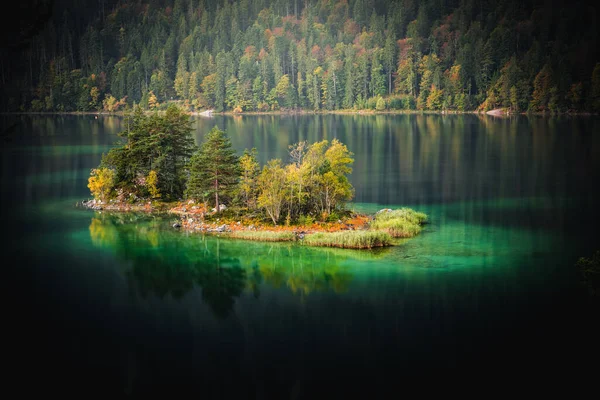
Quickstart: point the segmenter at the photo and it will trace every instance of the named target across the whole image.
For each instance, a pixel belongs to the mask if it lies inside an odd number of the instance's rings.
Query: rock
[[[172,225],[174,229],[175,228],[180,228],[181,226],[182,225],[178,222],[177,222]]]
[[[219,226],[216,228],[215,229],[216,232],[226,232],[227,228],[227,225],[223,224],[224,225]]]
[[[219,206],[219,210],[222,211],[228,208],[226,206],[225,204],[220,204]]]
[[[376,214],[379,214],[385,212],[391,212],[392,210],[393,209],[386,208],[384,209],[379,210]]]

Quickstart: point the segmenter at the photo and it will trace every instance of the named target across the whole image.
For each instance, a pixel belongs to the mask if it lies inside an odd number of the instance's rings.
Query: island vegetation
[[[58,10],[32,9],[32,20],[47,22],[2,55],[0,110],[5,111],[61,111],[116,112],[137,104],[148,110],[165,109],[174,101],[189,111],[213,109],[217,112],[357,111],[426,110],[449,112],[501,109],[510,112],[600,112],[600,71],[597,21],[599,8],[583,1],[563,2],[468,0],[441,1],[389,0],[175,0],[99,1],[97,6],[80,7],[72,0],[57,2]]]
[[[352,171],[353,153],[337,139],[308,143],[303,141],[289,146],[289,163],[277,158],[260,167],[256,149],[246,150],[238,157],[227,135],[216,127],[207,133],[201,146],[196,146],[191,135],[191,123],[189,115],[173,104],[164,113],[144,113],[139,107],[125,119],[125,130],[120,133],[121,143],[104,155],[98,168],[92,169],[87,185],[95,198],[84,205],[96,209],[127,211],[136,210],[167,212],[178,216],[180,220],[174,226],[185,230],[224,234],[234,238],[263,241],[299,241],[305,245],[362,249],[387,246],[393,244],[393,238],[408,238],[418,234],[427,218],[425,214],[408,209],[393,210],[383,209],[372,217],[355,213],[347,208],[347,203],[353,198],[354,190],[348,178]]]

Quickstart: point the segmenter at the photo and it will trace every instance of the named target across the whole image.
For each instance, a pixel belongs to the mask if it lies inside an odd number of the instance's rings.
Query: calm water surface
[[[512,378],[540,371],[548,376],[595,371],[582,367],[581,360],[598,360],[597,311],[572,264],[600,248],[597,232],[600,214],[593,191],[600,180],[600,120],[594,117],[498,119],[474,116],[409,116],[299,116],[221,117],[194,120],[197,142],[214,124],[227,131],[237,151],[256,146],[262,163],[275,156],[286,160],[288,144],[338,138],[356,154],[352,182],[357,192],[352,208],[370,213],[384,207],[409,206],[430,215],[431,222],[420,236],[396,247],[377,252],[311,249],[288,245],[235,241],[178,232],[171,228],[172,218],[154,218],[137,215],[109,215],[76,208],[74,203],[90,196],[86,186],[89,171],[116,142],[124,121],[114,116],[2,116],[1,178],[0,185],[2,236],[7,277],[11,363],[16,377],[25,389],[39,383],[63,393],[83,388],[94,393],[167,394],[190,389],[201,397],[280,398],[313,398],[317,393],[339,397],[367,387],[374,394],[402,386],[415,377],[483,375]]]

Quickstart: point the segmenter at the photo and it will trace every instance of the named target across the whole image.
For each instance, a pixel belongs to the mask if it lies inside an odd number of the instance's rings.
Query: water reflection
[[[472,115],[456,116],[349,116],[311,116],[218,117],[196,121],[197,140],[215,124],[227,130],[237,151],[257,146],[263,161],[273,157],[286,157],[288,143],[338,137],[357,155],[352,179],[357,195],[355,206],[372,213],[384,206],[412,206],[431,215],[431,223],[419,237],[380,253],[316,249],[280,244],[266,244],[184,234],[171,228],[168,219],[129,215],[107,216],[73,208],[73,203],[89,196],[86,171],[98,165],[102,152],[114,145],[123,120],[115,117],[71,116],[0,116],[0,122],[10,130],[0,148],[0,211],[7,258],[20,260],[12,266],[17,278],[8,277],[17,322],[8,324],[19,347],[14,364],[28,370],[27,360],[39,360],[58,390],[66,375],[86,388],[106,388],[114,393],[156,394],[162,387],[172,396],[173,386],[232,398],[235,387],[250,391],[236,397],[288,398],[292,388],[303,386],[308,397],[337,370],[348,383],[363,382],[371,388],[383,382],[397,382],[399,365],[409,372],[430,376],[436,366],[441,374],[466,366],[488,373],[491,366],[519,363],[525,370],[545,366],[554,369],[562,354],[570,357],[563,365],[582,365],[576,358],[596,347],[598,331],[577,285],[581,277],[573,265],[578,258],[598,250],[597,229],[600,211],[593,188],[600,179],[599,118],[521,118],[499,119]],[[333,397],[341,397],[344,390],[354,394],[354,387],[346,385],[337,386]],[[122,360],[126,381],[121,387],[118,360]],[[57,369],[56,360],[66,360],[71,368]],[[34,341],[22,332],[37,332]]]
[[[202,289],[202,299],[218,318],[225,318],[232,312],[236,299],[245,291],[256,299],[260,299],[262,287],[266,285],[274,289],[286,290],[302,299],[314,292],[331,292],[339,294],[347,291],[353,279],[353,274],[343,265],[349,259],[366,261],[379,259],[386,254],[387,249],[371,252],[346,251],[337,249],[317,249],[285,244],[266,244],[204,236],[196,234],[186,235],[169,229],[169,219],[164,217],[151,217],[139,214],[109,214],[96,212],[89,225],[89,235],[94,246],[113,252],[122,262],[130,293],[145,298],[151,295],[162,299],[168,297],[180,300],[197,287]]]
[[[508,119],[501,119],[480,115],[303,115],[298,116],[245,116],[236,118],[220,117],[196,120],[196,137],[199,142],[212,126],[217,125],[228,132],[236,149],[257,147],[262,162],[275,157],[287,159],[288,145],[303,140],[314,141],[337,138],[355,153],[356,160],[351,180],[356,189],[356,202],[394,204],[427,204],[474,200],[571,194],[579,192],[594,179],[600,179],[600,158],[593,156],[600,153],[600,141],[590,136],[600,130],[600,118],[549,118],[520,116]]]

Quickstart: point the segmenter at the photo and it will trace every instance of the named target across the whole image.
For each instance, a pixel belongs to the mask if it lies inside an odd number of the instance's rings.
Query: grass
[[[305,245],[312,246],[331,247],[360,249],[370,249],[370,248],[387,246],[391,245],[391,237],[388,233],[379,231],[368,231],[360,230],[358,231],[346,231],[309,234],[305,236],[302,242]]]
[[[417,235],[422,231],[422,226],[427,220],[427,215],[408,208],[403,208],[401,209],[380,212],[376,215],[374,221],[371,222],[370,229],[385,231],[395,238],[409,238]]]
[[[282,242],[293,241],[296,239],[296,235],[292,232],[288,231],[232,231],[229,236],[233,238],[237,238],[241,239],[257,241],[268,242]]]

